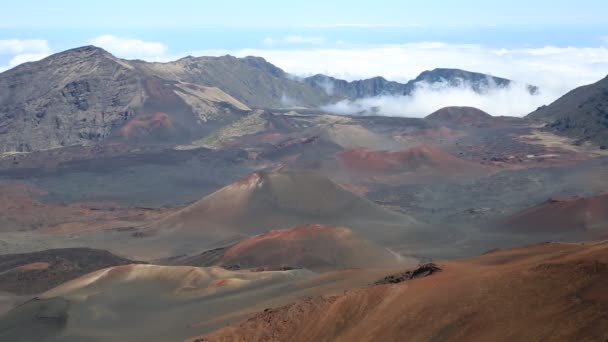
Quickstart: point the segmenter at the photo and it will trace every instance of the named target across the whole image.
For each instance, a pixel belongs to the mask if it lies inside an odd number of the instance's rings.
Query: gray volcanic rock
[[[362,98],[386,95],[403,95],[407,93],[408,86],[405,84],[387,80],[382,77],[377,77],[349,82],[321,74],[318,74],[311,77],[305,78],[304,81],[311,86],[321,88],[329,95],[333,97],[342,99],[344,98],[352,100]]]
[[[456,69],[437,68],[430,71],[424,71],[415,79],[409,82],[408,83],[412,91],[416,83],[420,82],[424,82],[432,84],[439,83],[444,83],[450,87],[469,87],[479,93],[483,93],[489,89],[497,87],[502,88],[510,86],[513,81],[507,79],[486,74]],[[533,95],[538,94],[538,87],[531,85],[527,85],[528,92]]]
[[[132,109],[143,104],[143,90],[138,80],[136,70],[103,50],[92,46],[87,46],[57,54],[37,62],[23,64],[0,75],[0,145],[6,151],[30,151],[78,144],[83,145],[102,140],[110,135],[112,128],[130,118],[134,113]]]
[[[117,58],[102,49],[92,46],[85,46],[56,54],[37,62],[26,63],[0,74],[0,152],[27,152],[73,145],[87,146],[106,141],[134,141],[174,146],[198,140],[250,113],[252,108],[278,108],[301,107],[315,108],[344,99],[352,100],[383,95],[409,95],[422,82],[471,87],[475,91],[482,92],[489,87],[503,87],[510,84],[510,80],[454,69],[438,69],[423,72],[419,77],[405,84],[389,81],[381,77],[349,82],[322,75],[301,79],[292,76],[260,57],[237,58],[232,56],[212,57],[186,57],[169,63],[150,63],[139,60],[125,60]]]
[[[197,138],[222,125],[237,119],[251,109],[220,90],[157,77],[138,66],[142,63],[118,59],[102,49],[92,46],[87,46],[55,54],[38,62],[27,63],[0,74],[0,152],[16,151],[25,152],[74,145],[91,145],[108,139],[125,140],[142,140],[165,143],[173,143]]]
[[[461,127],[462,126],[472,126],[479,127],[489,125],[494,119],[491,115],[479,109],[472,107],[453,106],[441,108],[425,117],[425,121],[438,125]]]
[[[316,107],[328,101],[328,96],[322,89],[314,88],[290,76],[281,69],[268,62],[262,58],[249,56],[242,59],[227,55],[219,57],[185,57],[174,62],[164,63],[148,63],[141,61],[134,62],[137,67],[164,79],[194,83],[206,86],[219,88],[251,107],[256,108],[276,108],[297,106]]]
[[[528,115],[527,118],[543,121],[547,124],[544,129],[550,131],[577,139],[581,142],[590,141],[604,147],[608,147],[608,76],[595,83],[574,89],[547,106],[543,106]]]

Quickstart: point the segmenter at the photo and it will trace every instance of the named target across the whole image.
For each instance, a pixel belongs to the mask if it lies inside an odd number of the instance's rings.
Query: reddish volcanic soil
[[[257,235],[240,242],[226,250],[223,256],[219,261],[218,265],[238,265],[243,268],[252,268],[277,269],[288,267],[300,267],[318,271],[325,271],[331,269],[373,267],[394,267],[400,264],[414,264],[416,260],[406,259],[386,249],[360,238],[348,228],[319,225],[305,225],[289,229],[274,230],[263,234]]]
[[[349,291],[337,296],[308,298],[287,306],[267,310],[239,324],[224,328],[196,341],[538,341],[605,341],[608,337],[608,297],[604,288],[608,283],[608,242],[593,244],[572,244],[550,243],[515,249],[495,252],[471,259],[440,263],[441,271],[425,277],[394,284],[373,286]]]
[[[161,219],[139,226],[133,236],[142,238],[128,246],[132,252],[137,244],[138,254],[128,254],[143,260],[181,255],[197,255],[204,251],[231,245],[246,238],[272,230],[311,224],[317,224],[347,227],[363,238],[375,242],[382,246],[397,249],[408,243],[413,243],[415,236],[414,231],[426,229],[425,225],[410,216],[388,210],[366,199],[346,190],[330,180],[312,172],[292,171],[267,171],[254,173],[231,184],[178,211],[172,213]]]
[[[370,190],[367,186],[357,185],[349,183],[339,182],[338,185],[350,192],[358,194],[363,195],[369,192]]]
[[[154,113],[141,113],[131,120],[120,129],[119,134],[122,138],[129,139],[141,137],[157,133],[164,133],[170,130],[173,126],[169,117],[166,113],[160,112],[156,112]]]
[[[515,232],[530,233],[577,232],[599,233],[598,228],[605,234],[608,229],[608,194],[598,196],[588,197],[553,198],[546,202],[526,210],[505,220],[501,225],[505,229]]]
[[[325,294],[340,294],[345,290],[369,284],[389,273],[400,270],[374,269],[350,269],[316,274],[307,270],[269,271],[253,272],[249,270],[232,271],[217,267],[202,267],[142,265],[126,265],[101,269],[64,283],[15,308],[0,320],[0,341],[49,341],[60,335],[62,340],[85,341],[101,339],[111,341],[184,341],[190,337],[205,334],[239,321],[269,307],[281,306],[303,297]],[[9,307],[14,300],[0,291],[0,313],[6,303]]]
[[[164,85],[162,80],[152,77],[148,77],[145,82],[145,87],[148,95],[153,99],[165,102],[173,102],[178,101],[179,97],[176,95],[171,86]]]
[[[490,173],[488,169],[478,164],[465,161],[451,155],[450,154],[430,145],[422,145],[396,152],[384,151],[374,151],[362,148],[352,149],[343,151],[337,154],[337,156],[343,166],[352,172],[362,175],[376,175],[389,174],[412,173],[423,178],[443,176],[444,177],[477,176]]]
[[[217,191],[151,225],[155,232],[180,230],[201,233],[223,234],[232,233],[249,235],[262,233],[271,229],[315,223],[334,225],[345,225],[361,234],[360,230],[354,229],[363,226],[370,234],[373,230],[376,236],[382,232],[382,224],[399,222],[400,227],[419,223],[409,217],[389,211],[365,199],[346,190],[328,179],[311,172],[280,171],[278,172],[256,172]],[[369,220],[374,224],[365,224]]]
[[[68,204],[48,203],[37,198],[48,193],[45,190],[23,182],[4,181],[0,183],[0,231],[35,230],[41,233],[70,233],[102,229],[130,226],[165,215],[169,210],[162,209],[154,210],[122,208],[110,202],[90,203],[72,203]]]

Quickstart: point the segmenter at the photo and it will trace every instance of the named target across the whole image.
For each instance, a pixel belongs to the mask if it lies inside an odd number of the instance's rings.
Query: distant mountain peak
[[[445,85],[452,87],[469,87],[478,93],[482,93],[488,90],[496,87],[503,88],[510,86],[514,81],[505,78],[493,76],[493,75],[453,68],[436,68],[432,70],[427,70],[423,72],[412,81],[414,83],[422,82],[433,83],[448,83]],[[532,95],[536,95],[539,91],[537,86],[531,85],[526,85],[528,92]]]
[[[383,96],[387,95],[394,96],[410,95],[423,83],[448,87],[460,87],[469,88],[478,93],[484,93],[490,89],[497,88],[505,88],[512,84],[512,80],[481,73],[468,71],[460,69],[446,68],[434,68],[436,69],[424,71],[415,78],[404,84],[397,82],[388,80],[381,76],[378,76],[366,79],[350,81],[350,82],[322,74],[318,74],[304,79],[304,82],[315,87],[323,89],[336,100],[348,99],[349,100],[355,100],[368,97]],[[534,95],[538,93],[538,87],[531,85],[526,85],[530,94]]]
[[[80,55],[93,56],[106,56],[114,58],[117,58],[111,54],[111,53],[104,49],[93,45],[86,45],[88,46],[83,46],[72,49],[66,50],[52,55],[49,57],[55,57],[55,58],[59,57],[72,56]]]
[[[414,81],[418,82],[421,81],[435,82],[443,80],[450,80],[458,78],[471,81],[477,81],[490,79],[500,86],[506,86],[512,81],[505,78],[497,77],[487,74],[477,72],[473,72],[460,69],[450,68],[436,68],[431,70],[427,70],[418,75]]]

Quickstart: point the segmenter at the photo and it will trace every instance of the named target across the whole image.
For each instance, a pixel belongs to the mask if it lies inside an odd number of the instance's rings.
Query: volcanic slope
[[[548,243],[510,250],[495,251],[475,258],[439,263],[441,270],[429,276],[396,284],[380,285],[348,291],[340,296],[309,298],[281,308],[267,310],[240,324],[225,328],[197,341],[398,341],[512,341],[516,340],[587,341],[602,341],[608,339],[608,297],[605,289],[608,284],[608,242],[587,244]]]
[[[243,117],[251,109],[286,108],[299,107],[317,108],[347,96],[353,99],[381,95],[403,95],[413,91],[420,82],[460,87],[465,86],[479,92],[487,88],[508,86],[512,81],[455,69],[438,69],[424,72],[417,78],[404,85],[377,77],[367,80],[348,82],[319,75],[305,80],[297,79],[260,57],[187,57],[167,63],[151,63],[139,60],[121,59],[98,47],[85,46],[64,51],[35,62],[24,63],[0,74],[0,148],[7,151],[28,152],[68,146],[89,146],[110,139],[153,142],[172,145],[187,144],[205,137],[214,131]],[[330,97],[327,86],[330,82],[336,92]]]
[[[242,58],[227,55],[216,57],[185,57],[176,61],[165,63],[150,63],[142,61],[130,61],[133,65],[147,74],[151,74],[164,79],[197,84],[210,87],[218,87],[247,105],[256,108],[277,108],[291,105],[308,106],[316,106],[329,100],[327,94],[321,89],[311,87],[290,77],[286,72],[260,57],[249,56]]]
[[[140,244],[142,248],[173,248],[171,255],[199,253],[205,249],[225,246],[230,239],[237,241],[249,236],[262,233],[272,229],[285,228],[308,224],[323,224],[349,227],[358,235],[387,247],[394,247],[413,238],[413,232],[425,226],[413,218],[383,208],[355,194],[348,191],[326,178],[311,172],[295,171],[279,171],[275,172],[256,172],[207,196],[183,209],[140,229],[137,235],[144,237]]]
[[[491,115],[481,110],[474,107],[463,107],[451,106],[442,108],[432,113],[425,117],[425,121],[436,125],[452,127],[485,127],[491,125],[495,118]]]
[[[488,175],[492,170],[479,164],[460,159],[440,149],[430,145],[421,145],[397,151],[377,151],[360,148],[345,150],[336,154],[338,165],[331,163],[325,167],[325,172],[332,170],[343,170],[349,175],[362,177],[371,180],[378,180],[413,183],[468,179],[468,178]]]
[[[169,79],[162,79],[138,67],[138,63],[117,58],[102,49],[92,46],[85,46],[55,54],[36,62],[25,63],[0,74],[0,147],[5,151],[27,152],[74,145],[91,145],[109,139],[143,140],[163,143],[181,141],[199,137],[247,113],[249,108],[220,89]]]
[[[38,294],[65,282],[94,271],[112,266],[137,263],[138,262],[113,255],[107,251],[87,248],[64,248],[62,249],[51,249],[37,252],[18,254],[8,254],[0,255],[0,290],[21,295]]]
[[[297,160],[297,168],[304,168],[310,163],[314,164],[320,160],[331,157],[342,150],[352,148],[369,148],[374,149],[400,146],[396,141],[387,136],[372,131],[359,124],[352,122],[351,118],[328,115],[320,115],[311,122],[307,123],[307,127],[299,132],[285,137],[269,148],[264,148],[260,157],[271,160]],[[292,121],[304,121],[298,118]]]
[[[125,208],[111,202],[94,202],[60,203],[41,200],[41,196],[50,194],[47,190],[22,181],[0,181],[0,232],[32,231],[52,233],[73,232],[131,226],[166,215],[167,210],[148,210],[141,208]]]
[[[551,198],[546,202],[525,210],[504,220],[501,224],[502,228],[507,231],[529,234],[567,234],[578,235],[579,237],[589,237],[589,234],[608,237],[608,194],[589,197],[579,197]]]
[[[539,120],[546,123],[544,129],[576,139],[580,141],[590,141],[604,147],[608,147],[608,76],[595,83],[574,89],[547,106],[542,106],[535,111],[527,115],[525,118]]]
[[[305,225],[292,228],[276,230],[254,236],[225,249],[215,250],[177,261],[182,265],[201,266],[209,266],[213,265],[229,267],[270,269],[270,270],[296,267],[309,269],[315,271],[325,271],[335,269],[373,267],[395,267],[399,265],[414,264],[415,260],[402,257],[390,251],[375,244],[360,238],[348,228],[319,225]]]
[[[181,340],[206,330],[200,322],[212,321],[226,314],[246,308],[262,300],[266,300],[293,290],[291,283],[310,278],[314,274],[306,270],[296,270],[280,272],[235,272],[216,267],[202,268],[181,266],[123,265],[93,272],[63,284],[42,294],[7,313],[0,321],[0,341],[74,341],[93,340],[130,341],[137,340],[156,341]]]

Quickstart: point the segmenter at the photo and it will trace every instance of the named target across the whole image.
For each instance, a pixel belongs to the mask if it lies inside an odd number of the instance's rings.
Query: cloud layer
[[[608,42],[597,47],[557,47],[549,46],[536,48],[498,49],[476,44],[450,44],[439,42],[420,42],[400,45],[347,46],[339,48],[259,49],[247,49],[228,51],[202,51],[198,53],[219,55],[229,53],[240,57],[250,55],[261,56],[290,73],[303,77],[321,73],[343,79],[352,80],[381,76],[387,79],[405,82],[414,78],[423,71],[438,68],[456,68],[489,74],[539,86],[542,92],[536,96],[529,95],[523,86],[517,85],[507,88],[493,90],[481,95],[466,88],[438,89],[421,88],[410,97],[384,97],[364,99],[354,102],[344,101],[324,108],[339,113],[356,113],[374,108],[379,115],[422,116],[442,107],[453,105],[478,107],[494,115],[522,116],[541,106],[551,102],[576,87],[596,82],[608,74]]]
[[[90,44],[103,48],[116,55],[123,58],[142,59],[157,61],[160,60],[167,60],[168,56],[166,55],[168,48],[165,44],[158,42],[150,42],[132,38],[127,38],[110,35],[102,35],[89,40]]]
[[[29,39],[25,40],[19,39],[10,39],[6,40],[0,40],[0,54],[18,54],[32,52],[49,52],[50,50],[47,40],[37,39]]]
[[[47,41],[42,39],[9,39],[5,40],[0,40],[0,56],[9,56],[8,65],[0,66],[0,72],[7,70],[23,63],[39,60],[49,55],[51,51]]]
[[[404,82],[413,78],[423,71],[440,67],[447,68],[457,68],[490,74],[540,86],[552,93],[564,93],[578,86],[595,82],[608,74],[608,48],[603,46],[582,48],[549,46],[538,48],[510,49],[496,49],[474,44],[450,44],[438,42],[421,42],[408,44],[361,47],[293,49],[252,49],[213,51],[202,51],[198,53],[231,54],[238,56],[255,55],[264,57],[270,62],[293,74],[304,76],[320,73],[350,80],[381,76],[391,80]]]
[[[347,42],[332,42],[321,36],[288,36],[280,38],[268,38],[263,41],[265,48],[226,50],[214,50],[171,52],[165,43],[102,34],[85,42],[99,46],[122,58],[137,58],[152,61],[170,61],[185,55],[219,55],[230,54],[241,57],[250,55],[261,56],[293,75],[308,76],[319,73],[350,80],[381,76],[391,80],[406,82],[425,70],[437,68],[456,68],[485,73],[539,86],[541,90],[540,96],[531,96],[516,86],[489,92],[482,96],[464,88],[448,89],[419,89],[413,96],[406,98],[387,97],[366,99],[353,103],[343,102],[327,108],[338,112],[350,113],[378,107],[381,114],[419,116],[445,105],[466,105],[479,107],[495,115],[522,115],[543,104],[549,103],[573,88],[595,82],[608,74],[608,39],[594,47],[560,47],[550,46],[531,48],[498,48],[475,44],[452,44],[440,42],[420,42],[403,44],[367,45],[354,45]],[[21,63],[41,59],[51,53],[48,41],[40,39],[9,39],[0,41],[0,57],[4,56],[6,66],[0,66],[0,72]]]
[[[521,83],[513,83],[508,87],[501,88],[497,87],[485,89],[482,94],[473,91],[471,87],[466,84],[456,87],[449,87],[444,84],[431,84],[420,82],[414,92],[407,96],[381,96],[352,101],[345,100],[322,108],[326,111],[339,114],[370,114],[390,116],[417,117],[423,117],[441,108],[448,106],[472,106],[483,110],[493,115],[520,116],[526,115],[540,106],[549,103],[559,95],[542,90],[538,95],[531,95],[526,85]]]

